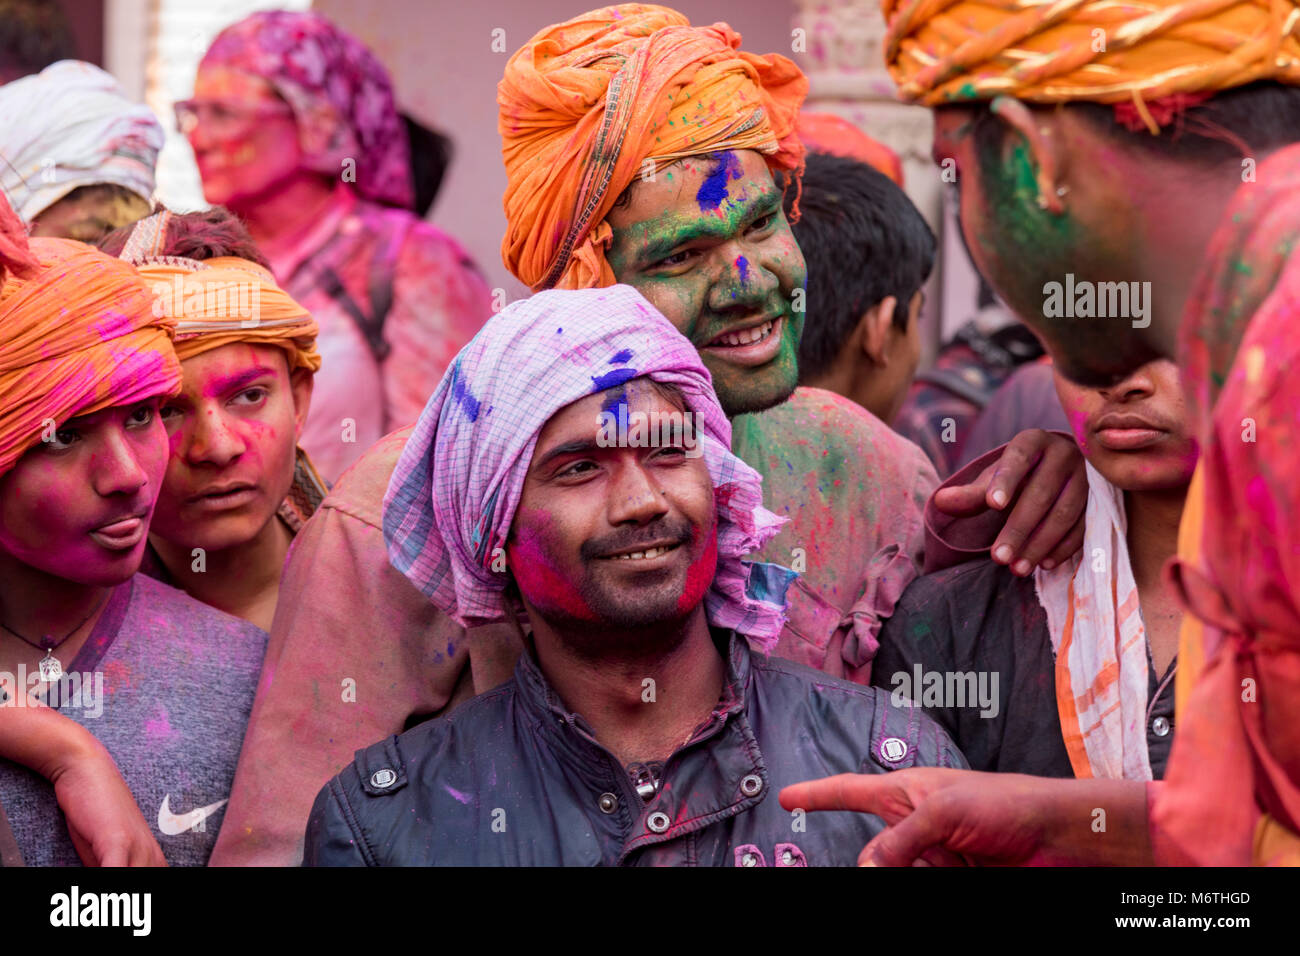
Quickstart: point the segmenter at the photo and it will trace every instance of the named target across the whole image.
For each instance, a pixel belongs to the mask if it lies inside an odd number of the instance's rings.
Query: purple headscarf
[[[511,304],[494,316],[459,354],[427,404],[397,464],[384,501],[383,530],[391,563],[446,613],[466,627],[505,618],[505,575],[492,569],[494,551],[505,546],[540,430],[556,412],[576,401],[641,375],[681,389],[689,410],[703,416],[702,453],[716,493],[718,568],[704,604],[711,623],[747,635],[761,650],[773,647],[785,620],[785,588],[794,575],[785,569],[740,560],[770,539],[786,521],[762,507],[760,475],[730,452],[731,430],[695,348],[632,287],[617,285],[599,289],[543,292]]]
[[[338,177],[347,158],[356,163],[355,189],[366,199],[406,209],[412,208],[414,198],[407,132],[396,108],[391,80],[386,69],[368,48],[320,14],[306,12],[272,11],[255,13],[221,31],[199,66],[224,66],[263,77],[292,108],[299,128],[299,140],[309,168]]]

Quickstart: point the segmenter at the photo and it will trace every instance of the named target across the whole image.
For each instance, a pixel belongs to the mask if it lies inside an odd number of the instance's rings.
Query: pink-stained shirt
[[[762,475],[764,505],[791,521],[754,557],[800,571],[789,592],[789,617],[774,654],[859,683],[868,683],[879,631],[909,583],[920,574],[925,548],[924,505],[939,482],[933,466],[921,448],[899,435],[861,406],[831,391],[800,387],[788,401],[761,413],[737,416],[733,421],[733,451]]]
[[[487,283],[459,244],[440,230],[407,212],[360,200],[348,187],[340,185],[329,208],[313,228],[292,250],[271,261],[279,284],[314,316],[321,330],[316,341],[323,365],[316,374],[310,413],[300,442],[326,481],[333,481],[386,433],[414,422],[451,361],[492,312]],[[389,273],[392,277],[392,303],[383,326],[383,338],[390,350],[379,362],[357,322],[338,298],[328,292],[332,271],[352,301],[367,317],[372,309],[372,280]]]

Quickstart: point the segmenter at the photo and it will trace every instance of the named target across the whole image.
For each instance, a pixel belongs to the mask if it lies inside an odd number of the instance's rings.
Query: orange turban
[[[1111,104],[1131,101],[1141,113],[1145,102],[1177,94],[1210,93],[1265,79],[1300,84],[1300,7],[1295,0],[1153,0],[1119,3],[1101,0],[881,0],[888,29],[885,45],[885,60],[904,100],[933,105],[1005,95],[1032,102],[1053,103],[1080,100]]]
[[[620,194],[641,174],[647,158],[657,165],[714,151],[752,149],[764,154],[770,168],[801,172],[804,150],[793,129],[808,81],[791,60],[778,54],[760,56],[739,51],[741,36],[724,23],[692,28],[684,16],[663,6],[624,4],[596,10],[539,32],[510,59],[498,89],[499,125],[508,180],[503,202],[508,226],[501,253],[508,270],[533,289],[602,287],[616,283],[605,255],[613,234],[605,219]]]
[[[801,112],[796,128],[804,145],[809,151],[823,153],[850,159],[867,164],[889,178],[900,187],[904,185],[901,160],[893,150],[870,137],[849,121],[833,113]]]
[[[176,325],[175,350],[181,361],[232,343],[278,346],[286,350],[290,372],[303,367],[314,373],[320,368],[321,358],[314,345],[319,327],[309,312],[278,286],[270,272],[256,263],[239,257],[216,257],[200,261],[189,258],[163,255],[171,212],[165,210],[136,223],[120,257],[135,265],[152,293],[154,312],[172,317]]]
[[[71,418],[119,405],[129,405],[154,396],[178,394],[181,382],[180,367],[171,343],[172,321],[154,316],[151,295],[135,268],[73,240],[46,238],[28,240],[12,209],[0,198],[0,380],[0,476],[9,471],[25,452],[40,442],[50,422],[61,424]]]

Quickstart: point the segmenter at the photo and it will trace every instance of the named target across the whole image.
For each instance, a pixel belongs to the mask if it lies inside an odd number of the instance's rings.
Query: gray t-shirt
[[[96,627],[60,682],[60,700],[50,691],[50,703],[88,729],[112,755],[170,865],[205,865],[214,846],[229,794],[268,639],[261,628],[196,601],[183,592],[139,574],[114,590]],[[51,784],[30,770],[0,758],[0,798],[27,866],[80,865]]]

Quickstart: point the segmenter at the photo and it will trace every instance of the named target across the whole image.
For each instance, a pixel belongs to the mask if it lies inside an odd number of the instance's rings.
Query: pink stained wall
[[[505,223],[501,200],[506,182],[497,129],[496,89],[508,58],[542,27],[573,17],[598,5],[577,0],[377,0],[365,4],[348,0],[315,0],[313,7],[365,41],[391,70],[401,108],[454,139],[454,159],[429,218],[461,242],[487,276],[492,287],[505,289],[509,301],[527,294],[526,288],[506,272],[499,253]],[[791,50],[794,6],[791,0],[680,0],[670,4],[696,23],[727,22],[744,36],[744,48],[760,53],[779,52],[798,60]],[[504,52],[493,52],[493,30],[504,30]]]

